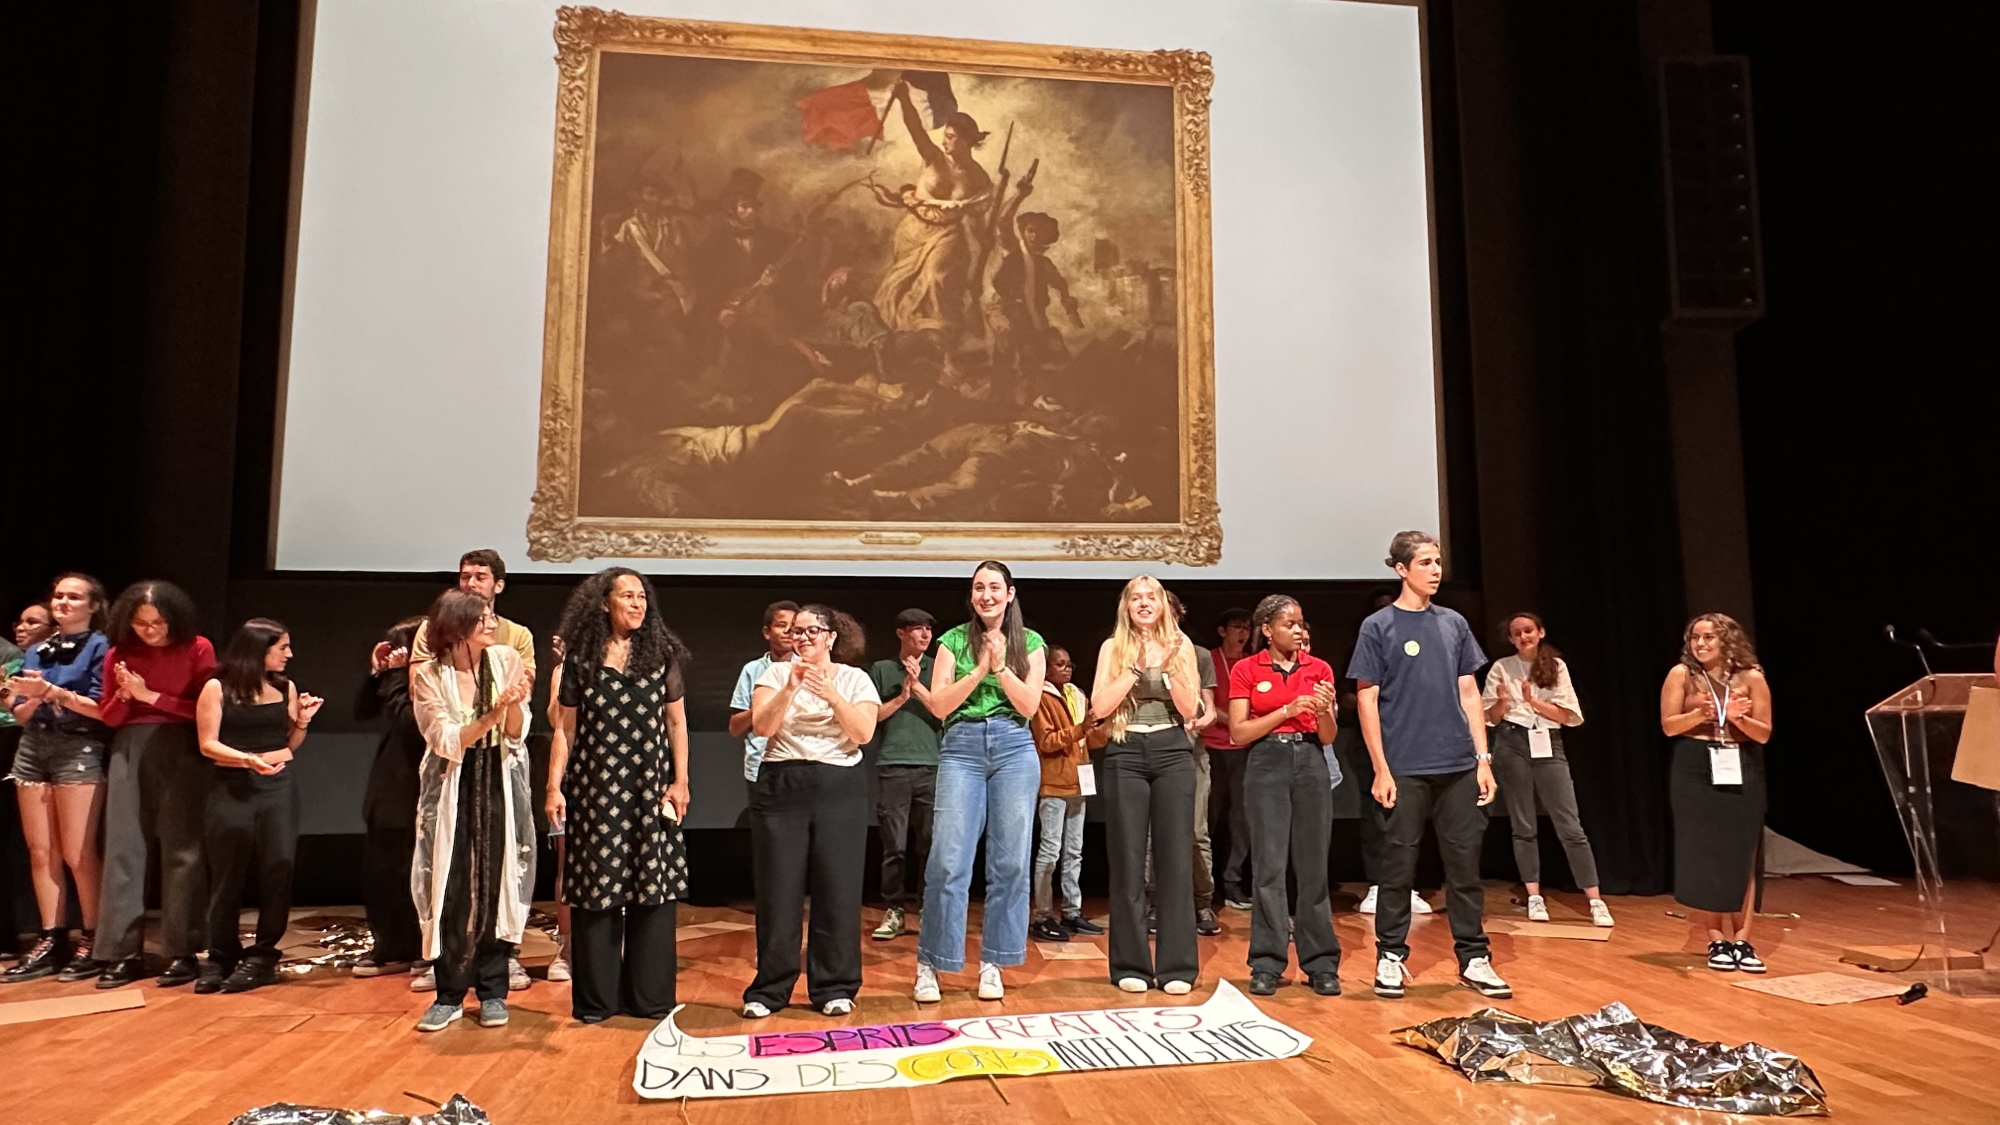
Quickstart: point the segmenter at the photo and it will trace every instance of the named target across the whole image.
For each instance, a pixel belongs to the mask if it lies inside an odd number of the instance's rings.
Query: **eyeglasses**
[[[812,639],[824,634],[830,634],[835,631],[820,625],[794,627],[789,630],[787,635],[794,639]]]
[[[481,614],[479,621],[481,625],[496,625],[499,619],[496,613],[490,610]]]

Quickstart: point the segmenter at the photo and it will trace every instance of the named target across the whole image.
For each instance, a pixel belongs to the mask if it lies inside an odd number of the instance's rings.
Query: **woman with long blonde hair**
[[[1195,763],[1186,724],[1199,710],[1201,684],[1193,645],[1183,635],[1160,582],[1143,574],[1129,581],[1122,592],[1116,629],[1100,648],[1091,700],[1091,716],[1107,721],[1108,741],[1103,759],[1103,792],[1107,807],[1111,897],[1109,956],[1111,978],[1124,992],[1143,992],[1154,986],[1176,996],[1190,992],[1199,967],[1192,876]],[[1145,861],[1149,834],[1156,844],[1157,940],[1150,943],[1146,915]]]
[[[1772,734],[1770,689],[1746,632],[1733,618],[1717,612],[1695,616],[1685,629],[1682,654],[1663,682],[1660,705],[1662,731],[1674,739],[1670,786],[1675,834],[1675,898],[1689,909],[1691,922],[1705,929],[1710,940],[1708,965],[1713,970],[1763,973],[1766,966],[1747,939],[1754,916],[1755,865],[1766,809],[1764,749]]]

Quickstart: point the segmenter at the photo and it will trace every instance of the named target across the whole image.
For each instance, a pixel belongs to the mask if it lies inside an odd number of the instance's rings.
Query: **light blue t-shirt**
[[[730,706],[732,713],[749,710],[752,705],[754,688],[759,678],[774,662],[768,652],[744,665],[731,697]],[[768,739],[752,734],[746,736],[744,775],[748,781],[756,782]]]

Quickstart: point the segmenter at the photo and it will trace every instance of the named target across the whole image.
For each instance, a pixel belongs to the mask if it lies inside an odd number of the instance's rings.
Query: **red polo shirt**
[[[1328,663],[1310,655],[1299,654],[1296,664],[1288,671],[1280,671],[1272,664],[1271,651],[1268,647],[1237,662],[1231,669],[1229,680],[1229,698],[1248,700],[1248,717],[1254,719],[1281,709],[1300,696],[1310,696],[1315,686],[1322,682],[1335,682],[1335,674]],[[1271,733],[1313,733],[1317,731],[1316,715],[1308,711],[1282,721]]]
[[[1228,707],[1227,699],[1231,683],[1231,672],[1234,666],[1242,660],[1230,661],[1224,654],[1219,646],[1209,650],[1222,694],[1220,705],[1225,714],[1221,719],[1203,730],[1203,741],[1208,749],[1225,751],[1244,749],[1232,742],[1229,735],[1229,725],[1226,714]]]

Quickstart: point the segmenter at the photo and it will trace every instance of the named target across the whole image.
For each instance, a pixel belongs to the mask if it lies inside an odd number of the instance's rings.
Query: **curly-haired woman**
[[[586,579],[571,596],[562,639],[565,656],[555,702],[546,810],[551,826],[563,824],[567,841],[560,894],[570,908],[572,927],[570,958],[572,1014],[592,1024],[619,1013],[656,1021],[676,1006],[675,903],[687,894],[687,863],[680,827],[690,800],[687,772],[688,742],[682,683],[688,651],[665,624],[652,585],[634,570],[613,566]]]
[[[1735,620],[1718,612],[1696,616],[1686,627],[1681,658],[1665,677],[1660,700],[1662,732],[1674,738],[1670,785],[1675,835],[1675,899],[1690,909],[1691,922],[1705,929],[1710,940],[1708,966],[1718,971],[1765,972],[1765,966],[1748,940],[1754,914],[1755,866],[1766,810],[1765,747],[1772,734],[1770,689],[1747,634]]]

